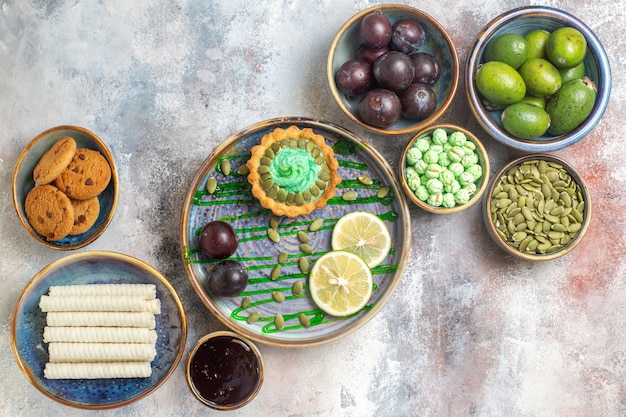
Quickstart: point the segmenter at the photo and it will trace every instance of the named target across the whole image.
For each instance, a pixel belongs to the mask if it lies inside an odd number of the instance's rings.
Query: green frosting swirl
[[[308,190],[314,185],[321,167],[316,163],[312,155],[304,149],[283,148],[275,155],[269,168],[269,172],[274,183],[287,192],[299,193]]]

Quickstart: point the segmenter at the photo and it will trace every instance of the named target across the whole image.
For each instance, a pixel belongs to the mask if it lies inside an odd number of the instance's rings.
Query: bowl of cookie
[[[85,246],[96,240],[106,230],[114,215],[118,198],[118,173],[112,153],[104,142],[92,132],[82,127],[65,125],[51,128],[37,135],[26,147],[17,160],[12,180],[12,194],[14,206],[18,217],[25,230],[41,244],[52,249],[65,250],[74,250]]]

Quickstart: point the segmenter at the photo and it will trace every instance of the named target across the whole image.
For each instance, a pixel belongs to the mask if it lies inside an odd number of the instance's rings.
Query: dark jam
[[[208,340],[199,346],[193,357],[190,368],[190,375],[194,386],[199,394],[209,402],[222,407],[234,406],[247,399],[254,391],[260,379],[260,367],[259,360],[249,345],[238,339],[228,336],[218,336]]]

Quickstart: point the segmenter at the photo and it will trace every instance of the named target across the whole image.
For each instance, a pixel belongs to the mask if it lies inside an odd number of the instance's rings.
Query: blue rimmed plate
[[[11,332],[11,342],[14,355],[21,370],[32,384],[45,395],[65,405],[87,409],[108,409],[125,405],[145,397],[163,384],[175,369],[183,354],[186,340],[186,319],[182,304],[175,290],[161,273],[149,265],[135,258],[119,253],[104,251],[89,251],[70,255],[53,262],[36,274],[23,291],[14,309]],[[43,330],[46,324],[46,316],[39,308],[39,298],[48,292],[49,286],[58,285],[99,284],[101,283],[136,283],[156,285],[157,295],[161,302],[161,313],[155,315],[157,336],[156,346],[157,356],[152,362],[152,375],[148,378],[80,379],[45,379],[42,372],[48,360],[47,345],[43,343]]]
[[[258,342],[288,347],[314,345],[334,340],[357,329],[377,314],[393,294],[402,276],[410,251],[410,219],[406,201],[393,171],[385,159],[374,149],[352,133],[331,123],[298,117],[286,117],[273,119],[257,123],[230,136],[209,155],[195,175],[184,203],[181,224],[181,250],[191,284],[204,305],[221,321],[234,331]],[[277,128],[286,128],[291,125],[312,129],[326,139],[326,143],[334,149],[342,182],[338,185],[337,194],[324,208],[294,219],[282,218],[278,228],[281,238],[279,243],[274,243],[266,235],[272,213],[262,208],[252,195],[246,177],[235,172],[248,160],[251,147],[258,144],[263,135]],[[306,285],[306,274],[301,273],[298,264],[301,257],[306,256],[311,263],[330,249],[330,238],[334,224],[343,215],[356,210],[364,210],[375,214],[385,221],[391,234],[392,248],[384,263],[373,269],[375,290],[369,304],[357,314],[343,318],[334,318],[323,314],[312,301]],[[235,297],[219,297],[212,295],[206,286],[209,269],[213,262],[204,255],[198,246],[198,235],[204,225],[214,219],[229,222],[238,236],[239,247],[231,258],[243,262],[249,271],[250,281],[244,292]],[[323,219],[323,226],[318,232],[308,232],[314,252],[307,256],[299,250],[298,230],[308,231],[309,224],[316,219]],[[269,278],[281,250],[289,255],[283,264],[281,276],[276,281]],[[212,195],[206,191],[206,181],[212,177],[216,178],[219,187]],[[355,190],[358,194],[357,201],[348,202],[340,197],[346,190]],[[292,285],[299,280],[304,282],[304,292],[298,296],[293,294]],[[273,320],[279,312],[285,319],[284,330],[277,329]],[[222,160],[229,160],[232,172],[226,176],[220,169]],[[370,185],[361,184],[356,178],[365,174],[375,181]],[[247,319],[251,312],[260,312],[260,320],[248,324]],[[302,313],[310,320],[310,327],[303,327],[298,319]],[[280,292],[286,297],[284,302],[275,302],[272,292]],[[376,197],[381,187],[389,187],[389,193],[382,198]],[[250,296],[250,305],[244,309],[241,305],[245,296]]]

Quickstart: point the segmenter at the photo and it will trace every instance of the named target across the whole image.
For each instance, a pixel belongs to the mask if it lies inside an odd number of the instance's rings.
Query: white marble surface
[[[260,120],[293,115],[327,119],[360,134],[395,164],[408,137],[380,137],[360,129],[338,110],[326,85],[325,65],[327,49],[336,30],[353,14],[377,2],[362,0],[274,0],[262,2],[238,0],[127,1],[123,0],[1,0],[0,5],[0,169],[1,195],[0,254],[0,416],[194,416],[220,414],[198,403],[186,385],[183,365],[153,395],[123,408],[97,412],[67,408],[42,395],[23,377],[12,355],[9,336],[12,311],[25,284],[45,265],[67,254],[41,247],[22,229],[12,206],[10,186],[14,165],[23,147],[37,134],[55,125],[76,124],[96,132],[110,147],[117,160],[122,187],[116,218],[102,237],[85,249],[117,250],[137,257],[159,268],[177,289],[188,315],[187,349],[206,332],[224,328],[202,305],[187,280],[178,247],[181,203],[196,169],[216,145],[232,133]],[[625,2],[610,0],[546,0],[540,3],[563,8],[583,18],[605,44],[614,73],[612,100],[600,125],[584,141],[557,153],[576,165],[591,186],[596,210],[587,238],[572,254],[551,263],[531,264],[506,257],[486,236],[477,206],[464,213],[443,218],[412,208],[413,238],[410,262],[396,294],[380,314],[359,331],[329,345],[292,350],[260,345],[266,366],[266,381],[257,399],[230,416],[480,416],[541,417],[626,416],[626,244],[626,178],[623,125],[626,108]],[[407,2],[438,18],[451,34],[463,63],[478,31],[495,16],[515,6],[540,2],[505,0],[424,0]],[[444,119],[468,127],[486,141],[494,171],[516,155],[488,137],[470,115],[462,88]]]

